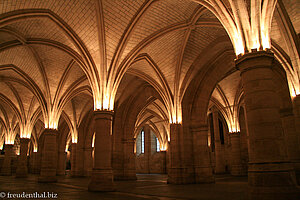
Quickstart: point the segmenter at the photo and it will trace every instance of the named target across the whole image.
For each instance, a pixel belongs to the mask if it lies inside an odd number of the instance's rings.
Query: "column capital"
[[[29,143],[30,142],[30,138],[20,138],[20,143]]]
[[[181,125],[181,123],[170,123],[170,127],[180,127]]]
[[[232,137],[239,136],[240,136],[240,131],[236,131],[238,132],[232,132],[228,134]]]
[[[9,148],[13,148],[14,144],[5,144],[5,149]]]
[[[46,128],[42,131],[46,134],[54,134],[54,135],[58,134],[58,130],[56,129]]]
[[[112,120],[112,118],[114,114],[114,113],[113,111],[105,110],[94,110],[94,115],[95,119],[101,119]]]
[[[259,51],[255,52],[247,53],[235,60],[235,62],[236,68],[242,72],[257,68],[267,68],[272,66],[274,58],[274,54],[269,50],[265,51]]]

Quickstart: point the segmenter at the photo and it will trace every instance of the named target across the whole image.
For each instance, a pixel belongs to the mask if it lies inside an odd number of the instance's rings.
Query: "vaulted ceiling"
[[[56,112],[63,115],[71,126],[77,127],[86,111],[93,108],[93,93],[95,89],[93,85],[103,79],[111,79],[112,83],[118,82],[115,101],[120,103],[133,94],[140,81],[145,81],[157,90],[163,100],[176,96],[183,98],[185,90],[193,78],[202,67],[210,68],[202,56],[209,52],[212,58],[222,52],[229,51],[234,55],[234,51],[230,39],[222,25],[216,17],[198,1],[184,0],[128,0],[124,1],[114,0],[82,0],[78,1],[60,0],[39,1],[31,0],[5,0],[0,2],[0,113],[3,127],[9,122],[16,120],[23,124],[30,123],[34,124],[38,119],[45,120],[45,115],[55,108]],[[159,101],[148,106],[141,114],[140,122],[147,118],[158,121],[164,119],[168,111],[168,106]],[[272,24],[274,30],[271,34],[273,40],[287,56],[295,57],[294,51],[289,51],[289,46],[279,39],[280,23],[279,17],[275,17]],[[231,85],[237,85],[239,76],[232,79],[223,80],[219,86],[226,93],[230,93],[228,103],[232,104],[233,95]],[[291,22],[295,25],[300,24],[294,7],[284,1],[291,15]],[[108,76],[99,76],[96,71],[102,71]],[[213,93],[214,98],[220,98],[217,94]],[[204,63],[195,65],[199,60]],[[280,15],[280,9],[275,15]],[[229,3],[224,1],[225,6]]]

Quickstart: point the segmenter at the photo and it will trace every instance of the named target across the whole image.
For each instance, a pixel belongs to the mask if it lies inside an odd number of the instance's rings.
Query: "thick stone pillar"
[[[77,164],[77,160],[76,162],[77,156],[77,143],[72,143],[71,146],[71,159],[70,157],[71,163],[71,176],[76,176],[77,166],[76,166]]]
[[[195,182],[198,183],[211,183],[215,182],[215,179],[212,170],[211,162],[209,154],[208,139],[208,128],[207,124],[202,126],[197,126],[191,127],[191,129],[193,136],[193,146],[194,162],[195,178]]]
[[[169,165],[168,174],[168,178],[167,182],[171,184],[184,184],[186,179],[184,175],[187,169],[183,167],[181,162],[181,156],[180,139],[180,135],[182,131],[182,125],[180,124],[170,124],[170,136],[169,155],[170,162]]]
[[[134,150],[135,140],[136,139],[133,138],[129,139],[123,140],[124,150],[124,172],[122,180],[135,180],[137,179],[136,175],[135,162],[135,157]]]
[[[297,140],[295,137],[295,139],[298,143],[298,150],[294,149],[299,152],[300,150],[300,95],[297,95],[297,96],[293,98],[293,105],[295,125],[296,130],[296,134],[298,138]],[[295,166],[296,170],[296,176],[298,185],[300,185],[300,175],[299,166],[298,164]],[[295,144],[295,141],[294,142]],[[299,154],[298,155],[299,157]]]
[[[84,154],[83,150],[80,145],[81,144],[76,143],[72,143],[71,146],[71,176],[75,177],[79,177],[84,176],[84,161],[83,154]]]
[[[84,151],[84,176],[89,176],[91,175],[93,166],[91,165],[93,165],[92,162],[92,148],[85,148]]]
[[[293,105],[294,109],[293,107],[295,117],[296,127],[300,127],[300,95],[295,96],[292,100],[293,100]]]
[[[58,155],[57,170],[56,174],[59,176],[61,176],[65,175],[66,167],[66,160],[67,154],[64,149],[59,149],[58,151]]]
[[[28,146],[30,139],[28,138],[20,138],[20,155],[18,160],[18,164],[16,172],[16,177],[19,178],[27,177],[28,173],[27,162],[27,158]]]
[[[112,136],[111,138],[112,130],[112,124],[113,112],[109,111],[94,111],[94,117],[95,137],[94,164],[91,179],[88,187],[89,191],[111,191],[115,190],[113,179],[113,174],[111,165],[112,159]]]
[[[240,137],[240,132],[233,132],[235,133],[230,133],[231,147],[231,155],[230,153],[231,159],[231,175],[235,176],[239,176],[244,175],[243,172],[243,168],[241,158],[241,154]]]
[[[221,142],[220,136],[219,121],[218,117],[218,113],[217,109],[213,109],[213,114],[212,112],[213,118],[214,135],[215,149],[215,172],[216,174],[220,174],[225,173],[225,165],[224,154]]]
[[[6,176],[10,176],[12,174],[11,169],[11,163],[13,152],[13,146],[15,145],[11,144],[5,144],[5,154],[3,164],[2,163],[1,175]]]
[[[162,149],[159,153],[161,154],[162,159],[162,163],[163,169],[162,173],[167,173],[167,153],[166,155],[167,151],[163,150]]]
[[[38,179],[38,182],[46,182],[44,183],[52,182],[56,182],[57,180],[56,176],[57,158],[57,146],[56,139],[58,132],[57,130],[51,129],[45,129],[43,134],[44,134],[43,148],[41,153],[41,168],[40,175]]]
[[[84,151],[82,146],[80,143],[77,145],[76,158],[76,176],[81,177],[85,176],[84,175]]]
[[[285,136],[285,140],[287,145],[287,151],[289,160],[291,161],[294,167],[296,175],[297,176],[299,182],[300,168],[300,148],[299,137],[300,137],[297,133],[295,125],[295,121],[294,114],[292,109],[281,109],[280,112],[282,123],[283,128]]]
[[[248,177],[249,195],[250,199],[296,199],[297,192],[296,187],[295,173],[292,164],[288,162],[285,141],[279,111],[279,98],[276,93],[273,78],[272,65],[274,57],[270,52],[261,51],[247,54],[236,60],[236,66],[241,72],[242,85],[243,85],[249,137],[249,160]]]
[[[41,170],[42,160],[42,150],[38,150],[37,155],[36,164],[37,170],[37,174],[40,174]]]
[[[144,173],[150,173],[150,165],[151,149],[151,139],[150,135],[151,136],[150,128],[147,124],[144,128],[144,167],[145,165]]]
[[[34,174],[38,174],[38,166],[37,168],[38,163],[37,152],[31,152],[30,159],[30,173]]]

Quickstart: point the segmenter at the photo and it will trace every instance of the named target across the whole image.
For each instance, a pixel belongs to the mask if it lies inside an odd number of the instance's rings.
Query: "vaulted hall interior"
[[[8,193],[35,192],[46,192],[50,189],[63,199],[117,199],[245,199],[283,200],[299,198],[300,170],[300,15],[300,2],[296,0],[0,0],[0,145],[1,149],[0,164],[0,195],[8,197]]]

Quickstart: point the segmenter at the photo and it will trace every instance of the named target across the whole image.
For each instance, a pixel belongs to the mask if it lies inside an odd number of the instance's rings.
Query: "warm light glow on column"
[[[236,55],[239,56],[252,51],[257,51],[270,49],[271,45],[270,37],[271,25],[273,15],[276,4],[276,0],[270,0],[266,1],[256,0],[247,1],[237,0],[228,1],[227,9],[220,1],[211,1],[212,6],[214,7],[213,11],[219,19],[228,33],[233,44]]]
[[[50,129],[57,129],[58,127],[58,123],[59,119],[58,112],[52,109],[48,114],[48,118],[45,119],[45,128]]]
[[[2,150],[3,149],[4,139],[1,135],[0,137],[0,150]]]
[[[96,95],[95,96],[95,101],[94,99],[95,104],[94,106],[94,110],[106,110],[113,111],[114,107],[114,98],[110,90],[106,89],[105,90],[102,96]]]
[[[236,31],[235,32],[235,33],[233,37],[232,38],[233,45],[235,50],[236,55],[244,54],[245,53],[245,49],[243,40],[241,35]]]
[[[72,143],[77,143],[78,141],[78,133],[76,128],[73,128],[75,129],[71,132],[72,138]]]
[[[29,139],[31,136],[31,134],[27,132],[27,133],[22,132],[22,134],[20,134],[20,138],[24,138]]]
[[[166,143],[162,144],[160,144],[160,151],[166,151],[167,149],[168,144]]]
[[[239,124],[237,119],[233,119],[232,121],[228,123],[229,134],[230,133],[239,132],[240,130]]]
[[[68,152],[69,146],[69,144],[67,143],[65,148],[65,152]]]
[[[34,144],[33,151],[33,152],[37,152],[38,150],[37,146],[35,145]]]
[[[9,133],[5,135],[5,144],[12,144],[13,145],[14,144],[15,136],[13,133]]]
[[[181,124],[182,122],[182,113],[181,106],[179,103],[177,106],[173,107],[173,108],[170,114],[170,124]]]
[[[20,127],[20,138],[25,138],[29,139],[31,136],[32,128],[32,124],[31,126],[30,122],[28,122],[22,127]]]
[[[94,132],[92,139],[92,148],[94,148],[95,140],[95,134]]]
[[[299,87],[295,87],[293,83],[292,85],[292,81],[289,80],[289,85],[288,83],[289,86],[290,94],[292,98],[297,97],[295,96],[300,95],[300,91]]]

